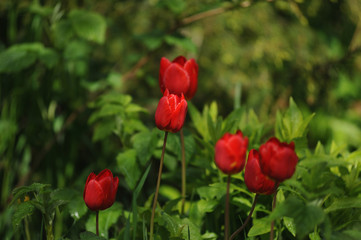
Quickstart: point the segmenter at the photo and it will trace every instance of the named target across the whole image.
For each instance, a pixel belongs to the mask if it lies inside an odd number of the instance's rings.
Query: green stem
[[[24,220],[25,226],[25,230],[26,238],[27,240],[31,240],[31,237],[29,229],[28,217],[25,217]]]
[[[270,239],[271,240],[275,239],[274,238],[274,220],[272,220],[271,224]],[[273,197],[272,211],[275,209],[276,205],[276,200],[277,192],[277,188],[276,190]],[[277,184],[276,185],[277,187]]]
[[[96,211],[96,235],[99,236],[99,211]]]
[[[181,213],[183,216],[184,212],[184,208],[186,196],[186,168],[185,153],[185,149],[184,138],[183,129],[181,129],[180,132],[181,145],[182,151],[182,194],[181,209]]]
[[[45,225],[47,237],[47,240],[54,240],[54,237],[52,225],[51,223],[46,223]],[[47,221],[46,218],[45,221]]]
[[[156,190],[153,202],[152,215],[151,214],[150,231],[150,240],[153,240],[154,222],[155,211],[157,204],[157,200],[159,191],[160,183],[162,172],[163,163],[164,159],[164,155],[165,151],[168,132],[165,132],[163,146],[162,150],[160,163],[158,175]]]
[[[227,182],[226,198],[225,209],[225,238],[223,239],[228,240],[229,232],[229,193],[230,183],[231,175],[228,175]]]
[[[231,240],[235,238],[247,225],[250,220],[256,205],[257,199],[259,195],[257,194],[256,194],[251,208],[250,212],[242,226],[235,231],[231,236],[229,240]]]

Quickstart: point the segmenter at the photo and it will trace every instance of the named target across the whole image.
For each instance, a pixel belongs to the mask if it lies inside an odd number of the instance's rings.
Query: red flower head
[[[88,208],[95,211],[102,210],[106,209],[113,205],[118,187],[119,181],[118,177],[113,177],[112,171],[106,169],[102,171],[97,175],[91,173],[88,177],[85,186],[83,196],[85,202]]]
[[[253,149],[249,152],[248,159],[245,169],[244,181],[249,191],[260,194],[264,194],[268,195],[274,193],[275,189],[276,189],[275,182],[268,177],[262,173],[260,166],[259,159],[259,154],[257,150]]]
[[[295,168],[298,161],[298,158],[294,150],[295,146],[293,141],[289,144],[285,143],[281,143],[276,137],[271,137],[266,143],[261,145],[259,150],[260,156],[260,163],[262,171],[264,174],[278,182],[281,182],[287,179],[291,178],[295,171]]]
[[[186,99],[189,100],[195,95],[197,89],[198,77],[198,66],[194,59],[191,59],[187,61],[185,57],[179,56],[171,62],[166,58],[162,57],[160,62],[159,81],[160,88],[163,94],[167,88],[171,94],[175,94],[179,96],[183,93]]]
[[[236,134],[233,135],[229,133],[225,133],[223,137],[216,142],[215,149],[215,162],[217,166],[220,170],[226,174],[234,174],[240,172],[244,168],[246,155],[248,144],[248,138],[243,136],[242,132],[239,129]]]
[[[156,125],[160,130],[169,131],[174,133],[179,131],[182,127],[184,123],[185,118],[187,111],[187,103],[183,95],[179,96],[172,94],[166,89],[163,96],[160,100],[157,108],[155,114],[155,121]]]

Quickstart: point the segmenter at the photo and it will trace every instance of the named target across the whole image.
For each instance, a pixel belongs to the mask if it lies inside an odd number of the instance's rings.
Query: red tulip
[[[264,174],[278,182],[281,182],[287,179],[291,178],[295,171],[295,168],[298,161],[298,158],[294,150],[295,146],[293,141],[289,144],[285,143],[281,143],[276,137],[271,137],[265,144],[261,145],[259,150],[260,156],[260,163],[262,171]]]
[[[242,132],[239,129],[236,134],[233,135],[229,133],[224,134],[222,138],[218,140],[215,146],[215,162],[217,166],[220,170],[226,174],[234,174],[240,172],[244,168],[246,155],[248,144],[248,138],[243,136]]]
[[[188,101],[195,95],[197,89],[198,77],[198,66],[194,59],[191,59],[187,61],[185,57],[179,56],[171,62],[166,58],[162,57],[160,62],[159,81],[160,88],[163,94],[167,88],[171,94],[175,94],[179,96],[183,93],[183,94]]]
[[[113,177],[112,171],[105,169],[97,175],[93,173],[90,174],[87,179],[83,195],[84,200],[89,209],[96,211],[106,209],[113,205],[118,187],[119,181],[118,177]]]
[[[172,132],[174,133],[179,131],[182,127],[184,123],[185,118],[187,111],[187,103],[183,95],[179,96],[172,94],[166,89],[163,96],[160,100],[157,108],[155,114],[155,122],[157,127],[161,130]]]
[[[275,184],[275,182],[268,177],[262,173],[260,166],[259,159],[259,154],[257,150],[253,149],[249,152],[248,159],[245,169],[244,181],[249,191],[260,194],[264,194],[268,195],[274,193],[275,189],[276,189]]]

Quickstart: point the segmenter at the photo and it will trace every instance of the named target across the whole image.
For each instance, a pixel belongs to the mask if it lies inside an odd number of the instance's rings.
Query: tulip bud
[[[179,131],[183,126],[185,118],[187,111],[187,103],[182,93],[180,97],[174,94],[170,94],[168,90],[166,89],[163,96],[160,100],[157,107],[155,114],[155,122],[157,127],[161,130],[172,132],[174,133]]]
[[[183,94],[188,101],[195,95],[197,89],[198,77],[198,66],[194,59],[191,59],[187,61],[185,57],[179,56],[171,62],[165,58],[161,58],[159,76],[159,86],[163,94],[167,88],[171,94],[175,94],[179,96],[183,93]]]
[[[97,175],[93,173],[90,174],[87,179],[83,195],[84,200],[88,208],[95,211],[103,210],[108,208],[113,205],[118,187],[119,181],[118,177],[113,177],[112,171],[105,169]]]
[[[275,189],[276,189],[275,184],[275,182],[268,177],[262,173],[260,166],[259,159],[259,154],[257,150],[253,149],[249,152],[247,163],[245,169],[244,181],[249,191],[260,194],[264,194],[268,195],[274,193]]]
[[[295,168],[298,161],[298,158],[294,150],[295,146],[293,141],[289,144],[285,143],[281,143],[276,137],[271,137],[265,144],[261,145],[259,150],[260,156],[260,163],[262,171],[264,174],[278,182],[281,182],[287,179],[291,178],[295,171]]]
[[[242,132],[239,129],[236,134],[233,135],[229,133],[224,134],[222,138],[218,140],[215,146],[215,162],[217,166],[220,170],[226,174],[234,174],[240,172],[244,168],[246,155],[248,144],[248,138],[243,136]]]

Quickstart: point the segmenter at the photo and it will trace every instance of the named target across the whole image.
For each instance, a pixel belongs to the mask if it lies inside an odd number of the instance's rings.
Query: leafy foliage
[[[156,217],[156,235],[161,239],[223,239],[223,223],[226,177],[218,171],[214,163],[214,144],[226,132],[234,133],[239,128],[249,139],[249,149],[258,147],[273,135],[286,142],[294,141],[299,159],[295,175],[280,185],[275,210],[271,213],[271,196],[260,196],[251,223],[238,235],[238,239],[267,239],[270,231],[270,221],[274,220],[277,239],[360,239],[361,193],[361,127],[360,98],[361,42],[360,27],[361,5],[359,0],[331,1],[193,1],[189,0],[97,1],[0,1],[0,196],[0,232],[3,239],[40,239],[53,237],[57,239],[147,239],[155,181],[162,144],[163,133],[154,127],[154,111],[161,95],[158,85],[159,60],[163,56],[172,59],[179,55],[195,58],[199,66],[198,92],[188,105],[188,116],[184,129],[187,181],[185,214],[180,214],[180,171],[181,147],[179,134],[168,135],[163,177]],[[116,204],[100,214],[101,236],[93,235],[95,214],[87,209],[82,197],[86,175],[109,167],[121,178]],[[246,220],[255,196],[246,189],[242,173],[231,177],[231,231],[235,231]]]

